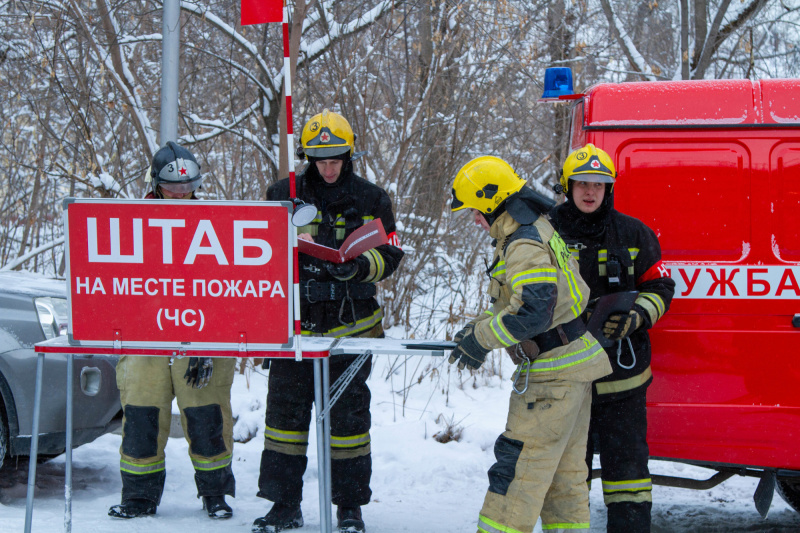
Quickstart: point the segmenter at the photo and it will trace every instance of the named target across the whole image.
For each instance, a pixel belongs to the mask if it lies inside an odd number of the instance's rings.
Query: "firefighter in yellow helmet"
[[[471,209],[477,223],[497,241],[489,273],[491,280],[488,293],[493,306],[455,335],[457,345],[449,361],[474,370],[480,367],[489,351],[504,347],[517,365],[505,431],[495,442],[496,463],[489,469],[489,486],[478,521],[478,532],[530,533],[541,515],[544,530],[589,531],[589,506],[585,457],[590,411],[592,381],[611,372],[606,353],[588,331],[580,317],[588,301],[589,291],[578,272],[579,267],[545,216],[555,203],[532,191],[504,160],[484,155],[466,164],[458,173],[453,184],[451,211]]]
[[[345,117],[326,109],[309,120],[301,133],[302,150],[310,163],[297,179],[297,198],[318,208],[317,217],[308,225],[297,229],[299,237],[337,250],[357,228],[376,219],[381,219],[390,243],[367,251],[351,261],[336,264],[303,254],[299,256],[300,284],[300,310],[302,333],[311,336],[383,338],[383,312],[376,299],[376,283],[390,276],[398,267],[403,255],[397,236],[391,201],[385,190],[355,174],[352,165],[355,135]],[[258,496],[275,502],[268,513],[254,522],[252,532],[273,533],[303,526],[301,502],[313,396],[313,367],[311,363],[279,360],[270,363],[264,451],[261,459]],[[332,501],[337,507],[337,531],[362,533],[366,530],[360,508],[371,500],[370,390],[366,382],[371,366],[369,359],[357,372],[345,392],[331,409],[331,469]],[[330,360],[330,378],[332,383],[350,367],[356,356],[341,356]],[[275,201],[290,199],[288,178],[269,187],[266,198]]]
[[[651,382],[649,329],[667,312],[673,296],[675,284],[661,263],[661,249],[655,233],[643,223],[614,209],[613,200],[616,175],[613,162],[607,153],[589,143],[569,155],[563,166],[560,187],[566,194],[566,201],[551,212],[551,221],[578,262],[581,274],[591,290],[592,300],[622,291],[639,291],[635,303],[629,312],[612,313],[601,322],[603,329],[596,334],[604,336],[613,373],[595,381],[586,462],[590,468],[594,451],[600,452],[603,494],[607,509],[607,532],[645,533],[650,531],[651,493],[652,483],[648,468],[649,451],[646,439],[646,390]]]

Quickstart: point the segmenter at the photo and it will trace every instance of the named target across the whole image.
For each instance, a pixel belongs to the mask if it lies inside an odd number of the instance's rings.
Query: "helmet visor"
[[[202,182],[201,177],[199,174],[196,178],[190,181],[176,182],[171,182],[158,180],[157,184],[160,188],[175,194],[179,194],[184,195],[194,191],[201,186]]]
[[[607,174],[593,173],[578,173],[571,175],[569,179],[573,181],[580,181],[592,183],[615,183],[615,178]]]

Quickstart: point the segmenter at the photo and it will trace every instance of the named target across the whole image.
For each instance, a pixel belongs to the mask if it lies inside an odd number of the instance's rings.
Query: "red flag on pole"
[[[241,0],[241,25],[249,25],[283,21],[283,0]]]

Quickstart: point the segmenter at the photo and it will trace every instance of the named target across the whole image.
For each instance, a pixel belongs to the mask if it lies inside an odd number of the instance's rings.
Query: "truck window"
[[[582,147],[586,144],[586,133],[583,129],[584,113],[584,101],[580,100],[572,107],[572,111],[570,133],[570,152],[571,152]]]
[[[620,149],[617,163],[619,186],[615,195],[616,206],[623,212],[639,218],[659,235],[664,261],[737,261],[749,252],[751,239],[750,216],[751,207],[749,154],[742,146],[733,142],[718,141],[686,142],[633,141]]]
[[[773,150],[771,156],[770,189],[772,220],[773,250],[777,258],[785,261],[796,262],[800,261],[800,192],[800,142],[785,142],[777,145]]]

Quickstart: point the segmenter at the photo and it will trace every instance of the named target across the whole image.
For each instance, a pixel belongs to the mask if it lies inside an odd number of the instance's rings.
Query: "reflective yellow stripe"
[[[144,465],[138,465],[124,460],[120,460],[120,471],[136,475],[145,475],[166,470],[165,469],[165,462],[164,460]]]
[[[555,268],[544,268],[540,269],[534,269],[523,271],[513,276],[510,281],[514,290],[520,285],[531,283],[557,283],[557,279],[556,275],[557,271]]]
[[[308,444],[308,432],[294,431],[289,431],[281,430],[267,426],[266,425],[264,434],[266,438],[277,441],[298,444]]]
[[[566,268],[564,272],[567,279],[571,295],[575,303],[571,308],[571,310],[576,318],[581,315],[581,304],[584,298],[578,286],[573,273],[569,268]]]
[[[365,318],[356,321],[355,326],[345,325],[330,330],[322,336],[327,336],[340,337],[347,336],[370,329],[383,320],[383,313],[382,309],[378,309],[371,315]]]
[[[584,335],[580,338],[584,345],[581,349],[557,357],[537,359],[529,364],[520,365],[519,372],[543,372],[557,370],[577,365],[593,358],[599,353],[603,352],[602,346],[595,340],[589,341]]]
[[[505,261],[502,260],[498,262],[498,264],[493,268],[491,273],[491,277],[496,277],[502,274],[506,274],[506,265]]]
[[[629,253],[632,260],[635,260],[637,257],[640,250],[637,248],[628,248]]]
[[[638,295],[636,303],[641,304],[639,300],[644,299],[648,300],[653,303],[656,308],[658,314],[656,320],[662,316],[665,312],[666,308],[665,304],[663,300],[658,294],[646,292],[643,292]]]
[[[365,282],[372,282],[379,281],[383,276],[385,272],[385,262],[383,256],[376,249],[371,249],[367,251],[371,264],[371,275],[363,280]],[[374,264],[374,274],[372,271],[372,267]]]
[[[646,479],[614,481],[602,480],[603,492],[606,493],[623,492],[648,491],[652,490],[652,483],[651,478],[644,478]]]
[[[479,515],[478,527],[478,531],[484,533],[522,533],[521,531],[498,523],[482,515]]]
[[[192,458],[192,464],[196,470],[206,471],[210,471],[224,468],[230,465],[232,461],[232,457],[233,456],[229,455],[217,461],[204,461]]]
[[[489,322],[490,327],[499,341],[505,346],[511,346],[519,343],[505,328],[502,323],[502,317],[498,315],[492,318]]]
[[[369,432],[364,434],[344,437],[331,436],[331,448],[351,448],[365,445],[370,442]]]
[[[637,388],[647,382],[652,376],[651,366],[648,366],[642,373],[632,377],[623,380],[600,382],[594,383],[598,394],[608,394],[627,391]]]
[[[363,225],[364,224],[366,224],[372,221],[376,217],[372,216],[362,216]]]
[[[569,533],[584,531],[588,532],[590,527],[590,523],[556,523],[554,524],[543,524],[542,527],[543,531],[548,531],[554,533]]]
[[[602,250],[598,250],[598,262],[606,262],[608,253],[606,249],[600,249]]]

